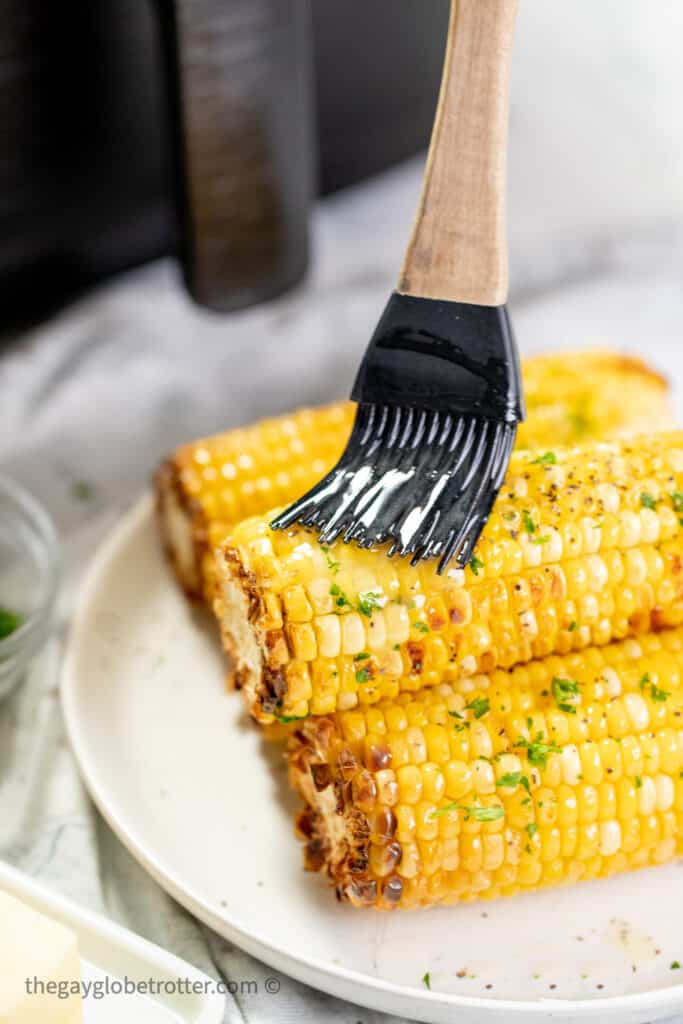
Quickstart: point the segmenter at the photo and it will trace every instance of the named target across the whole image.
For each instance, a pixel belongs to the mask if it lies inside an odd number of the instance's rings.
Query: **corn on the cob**
[[[300,410],[290,415],[263,421],[253,426],[234,430],[181,447],[161,465],[155,480],[159,517],[163,543],[179,582],[189,597],[211,603],[215,581],[213,551],[226,538],[234,524],[247,516],[262,513],[279,503],[285,504],[317,482],[335,464],[351,429],[355,407],[350,403],[339,403],[327,407]]]
[[[536,356],[526,362],[533,365],[533,372],[527,372],[524,381],[527,421],[519,425],[517,447],[536,447],[542,445],[569,445],[590,439],[608,439],[633,435],[643,432],[671,429],[673,423],[665,379],[639,359],[606,351],[572,352],[568,359],[561,353]]]
[[[384,549],[362,550],[353,545],[319,546],[314,532],[298,526],[277,533],[269,529],[270,514],[241,522],[216,557],[220,583],[214,608],[251,712],[262,722],[326,714],[481,672],[674,625],[683,623],[683,432],[671,432],[621,442],[597,443],[544,453],[517,452],[470,565],[437,575],[434,561],[413,567],[405,560],[387,558]]]
[[[297,826],[307,841],[306,867],[327,872],[341,898],[359,906],[408,908],[506,896],[546,886],[595,878],[668,861],[683,851],[683,629],[675,629],[563,657],[553,656],[507,672],[500,670],[467,681],[399,695],[395,700],[302,722],[290,742],[290,780],[306,801]]]
[[[295,499],[329,471],[343,450],[352,425],[354,408],[349,402],[323,408],[299,412],[183,446],[159,468],[156,483],[162,537],[178,579],[189,596],[211,602],[215,586],[213,548],[223,541],[237,521]],[[665,381],[640,361],[608,352],[590,351],[534,357],[523,361],[523,374],[529,417],[520,427],[517,446],[556,445],[592,438],[632,434],[640,430],[664,428],[671,424]]]

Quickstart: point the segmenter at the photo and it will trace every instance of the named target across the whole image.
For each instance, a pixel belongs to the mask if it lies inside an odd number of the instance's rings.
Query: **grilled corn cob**
[[[437,575],[434,562],[411,566],[407,560],[388,559],[383,549],[363,550],[340,542],[321,548],[314,531],[298,526],[277,533],[269,529],[271,514],[242,521],[216,556],[219,580],[215,609],[250,710],[262,722],[331,713],[471,675],[674,625],[683,620],[683,432],[671,432],[619,442],[598,442],[552,452],[514,452],[506,479],[470,565]]]
[[[160,467],[156,481],[161,530],[167,552],[180,582],[190,598],[212,601],[215,583],[212,549],[224,540],[235,522],[295,499],[329,471],[344,449],[353,421],[354,407],[348,402],[323,408],[299,412],[183,446]],[[523,377],[529,414],[518,435],[518,447],[570,443],[586,438],[614,436],[670,426],[671,421],[665,381],[640,361],[607,352],[591,351],[534,357],[523,362]]]
[[[340,898],[359,906],[408,908],[494,898],[667,862],[683,851],[683,629],[674,629],[562,657],[553,656],[509,671],[497,670],[466,681],[399,695],[395,700],[302,722],[289,743],[290,780],[307,804],[298,821],[299,833],[307,840],[306,866],[327,872]]]

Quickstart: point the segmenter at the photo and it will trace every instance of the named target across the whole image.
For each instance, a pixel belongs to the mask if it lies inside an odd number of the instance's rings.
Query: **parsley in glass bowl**
[[[19,485],[0,475],[0,699],[7,695],[21,679],[30,661],[47,639],[51,625],[60,572],[59,542],[52,521],[39,503]]]

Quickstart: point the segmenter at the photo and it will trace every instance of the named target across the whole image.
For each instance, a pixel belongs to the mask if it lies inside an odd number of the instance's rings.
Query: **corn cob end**
[[[206,598],[203,564],[208,548],[208,534],[206,518],[199,502],[191,498],[182,483],[180,470],[175,458],[169,458],[162,463],[157,471],[154,482],[157,514],[164,551],[183,590],[190,600],[200,602]]]

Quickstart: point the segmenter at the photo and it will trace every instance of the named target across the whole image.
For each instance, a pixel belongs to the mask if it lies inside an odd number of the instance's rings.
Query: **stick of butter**
[[[75,991],[80,979],[80,961],[76,936],[65,927],[37,912],[9,894],[0,891],[0,1024],[81,1024],[83,1018],[80,992]]]

